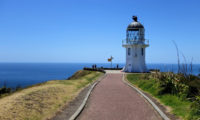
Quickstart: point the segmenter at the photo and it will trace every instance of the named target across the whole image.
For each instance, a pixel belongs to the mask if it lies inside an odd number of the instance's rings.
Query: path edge
[[[94,88],[100,81],[102,79],[107,75],[105,73],[103,76],[98,79],[100,80],[98,80],[92,84],[92,85],[88,91],[83,101],[79,107],[76,111],[69,119],[70,120],[75,120],[80,114],[84,108],[91,93]]]
[[[162,119],[166,120],[170,120],[164,112],[163,113],[161,109],[160,111],[160,108],[148,97],[140,90],[134,86],[129,82],[125,80],[125,75],[123,72],[123,82],[135,90],[147,100],[153,107],[160,115],[162,118]]]

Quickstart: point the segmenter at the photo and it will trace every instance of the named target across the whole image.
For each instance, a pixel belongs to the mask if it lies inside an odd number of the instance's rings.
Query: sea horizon
[[[24,62],[18,63],[14,62],[10,63],[6,62],[0,62],[0,87],[6,86],[7,87],[13,88],[13,89],[19,86],[23,88],[26,87],[36,84],[42,83],[51,80],[64,80],[68,78],[76,72],[76,71],[81,70],[85,67],[92,67],[93,64],[96,64],[98,68],[99,67],[111,67],[111,64],[109,63],[35,63],[30,63]],[[173,64],[167,63],[169,64],[163,63],[148,63],[146,64],[148,69],[158,69],[162,72],[177,72],[177,64]],[[192,74],[197,75],[200,73],[200,64],[193,64],[193,70]],[[123,66],[124,68],[125,63],[113,63],[112,66],[113,67],[116,67],[117,65],[122,68]]]

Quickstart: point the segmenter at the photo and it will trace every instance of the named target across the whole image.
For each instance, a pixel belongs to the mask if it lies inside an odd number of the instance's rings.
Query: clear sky
[[[180,50],[186,57],[189,62],[193,57],[193,63],[200,63],[200,0],[0,0],[0,62],[82,62],[94,62],[98,63],[107,62],[107,58],[113,55],[114,57],[114,62],[119,63],[125,62],[125,50],[122,46],[122,39],[125,39],[127,25],[132,22],[132,15],[137,15],[140,22],[144,25],[146,32],[146,39],[149,39],[150,43],[150,47],[147,48],[146,57],[147,63],[177,63],[176,50],[172,41],[176,41]]]

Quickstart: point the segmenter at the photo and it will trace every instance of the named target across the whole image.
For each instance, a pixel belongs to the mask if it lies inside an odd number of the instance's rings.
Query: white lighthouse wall
[[[143,45],[138,45],[136,46],[130,46],[126,48],[126,62],[125,71],[128,72],[147,72],[145,61],[145,47],[141,46]],[[130,48],[130,55],[128,55],[128,48]],[[143,56],[142,54],[142,50],[141,50],[143,47]]]

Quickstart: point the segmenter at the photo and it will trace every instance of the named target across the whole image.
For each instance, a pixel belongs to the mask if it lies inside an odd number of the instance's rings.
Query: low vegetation
[[[200,80],[197,76],[189,75],[185,76],[184,74],[176,74],[169,72],[165,73],[157,72],[156,73],[148,74],[128,74],[127,77],[128,81],[137,86],[143,90],[147,92],[156,98],[163,104],[170,107],[172,113],[182,118],[182,119],[191,120],[195,120],[200,119]]]
[[[51,117],[60,109],[70,101],[75,98],[80,91],[80,90],[88,85],[94,81],[100,76],[104,73],[88,71],[81,70],[76,73],[68,80],[55,80],[32,86],[28,88],[20,90],[9,95],[1,98],[0,101],[0,120],[37,120],[46,119]]]
[[[12,92],[11,88],[7,88],[5,85],[4,87],[0,88],[0,97],[6,96],[7,95],[11,93]]]
[[[12,88],[14,89],[8,87],[5,85],[1,88],[0,89],[0,98],[7,96],[17,91],[21,90],[23,89],[19,86],[16,86],[16,88]]]

